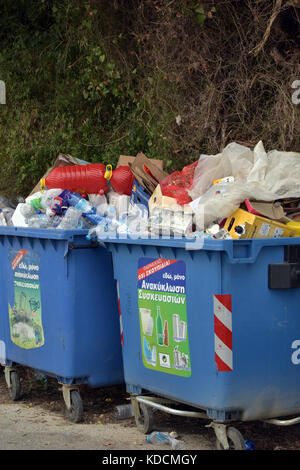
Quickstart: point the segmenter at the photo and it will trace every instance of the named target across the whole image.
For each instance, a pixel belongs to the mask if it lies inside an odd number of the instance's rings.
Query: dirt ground
[[[19,367],[19,374],[21,378],[22,396],[19,401],[13,402],[9,396],[3,372],[0,370],[0,450],[40,450],[44,449],[63,450],[158,450],[158,447],[147,443],[145,436],[137,430],[134,418],[122,420],[117,420],[115,416],[115,409],[117,405],[129,403],[124,386],[118,386],[102,389],[92,389],[86,386],[81,386],[80,391],[84,407],[84,413],[82,422],[78,424],[73,424],[65,418],[65,407],[60,388],[56,380],[49,378],[46,384],[36,380],[32,371]],[[213,430],[205,427],[209,421],[175,417],[161,412],[155,412],[155,429],[162,431],[174,431],[178,434],[178,438],[184,441],[186,450],[215,450],[215,438]],[[259,422],[235,424],[245,439],[254,441],[257,450],[300,450],[300,424],[285,428],[268,425]]]

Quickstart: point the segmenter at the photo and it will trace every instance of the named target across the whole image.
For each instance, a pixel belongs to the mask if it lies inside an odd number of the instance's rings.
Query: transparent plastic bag
[[[200,198],[196,211],[196,223],[197,229],[202,230],[213,222],[224,219],[233,213],[245,199],[263,201],[273,201],[283,198],[300,197],[300,154],[292,152],[282,152],[275,150],[266,153],[263,145],[260,141],[253,150],[235,143],[229,144],[222,153],[215,156],[201,156],[195,171],[194,183],[189,193],[193,199]],[[234,182],[214,185],[213,180],[234,175]]]
[[[162,180],[160,181],[161,191],[164,196],[173,197],[179,205],[187,204],[192,200],[188,192],[188,190],[193,184],[194,173],[198,163],[198,161],[186,166],[180,171],[176,171],[172,173]]]

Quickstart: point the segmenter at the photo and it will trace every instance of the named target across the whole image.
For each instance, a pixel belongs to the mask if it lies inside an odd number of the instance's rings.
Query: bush
[[[109,2],[102,0],[24,0],[0,2],[0,79],[5,81],[7,89],[7,106],[0,106],[0,190],[8,195],[15,191],[26,196],[61,151],[92,162],[116,163],[120,154],[134,155],[141,150],[149,157],[163,158],[166,170],[178,169],[198,158],[200,153],[217,153],[232,140],[252,146],[261,138],[267,149],[298,150],[300,137],[299,107],[292,103],[292,82],[299,78],[299,1],[273,0],[210,1],[116,0]]]

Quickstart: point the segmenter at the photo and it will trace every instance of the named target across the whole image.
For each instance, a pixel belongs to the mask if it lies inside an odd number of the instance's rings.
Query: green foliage
[[[209,0],[83,0],[0,0],[0,79],[6,83],[7,105],[0,105],[0,193],[27,195],[61,152],[89,161],[116,164],[120,154],[135,155],[141,150],[149,157],[163,159],[166,170],[179,169],[198,158],[200,153],[216,153],[232,140],[252,146],[262,138],[267,149],[297,150],[300,142],[300,109],[291,102],[291,83],[298,78],[298,66],[300,58],[298,10],[284,1],[281,10],[272,24],[268,38],[256,56],[252,52],[260,44],[268,28],[274,6],[274,0],[217,1]]]
[[[16,192],[26,195],[56,158],[59,152],[67,153],[91,162],[116,163],[121,153],[134,155],[142,149],[149,156],[160,156],[162,150],[168,147],[160,136],[161,130],[152,117],[149,108],[148,97],[138,93],[138,79],[139,67],[132,48],[132,54],[123,54],[132,39],[131,34],[122,23],[123,16],[105,9],[104,2],[91,1],[81,2],[74,0],[26,0],[19,2],[8,2],[0,7],[0,77],[7,85],[7,105],[0,107],[0,157],[1,161],[0,180],[0,190],[7,193]]]

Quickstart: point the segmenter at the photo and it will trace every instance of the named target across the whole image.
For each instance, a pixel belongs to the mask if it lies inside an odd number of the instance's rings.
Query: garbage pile
[[[111,236],[162,237],[229,239],[269,238],[300,236],[300,154],[291,152],[266,151],[260,141],[253,150],[236,143],[229,144],[219,155],[201,155],[198,160],[169,175],[163,170],[162,161],[149,159],[141,152],[135,157],[120,156],[117,168],[100,163],[91,164],[61,153],[53,166],[25,200],[21,198],[13,202],[0,197],[0,225],[9,225],[47,229],[88,229],[88,238],[102,239]]]

